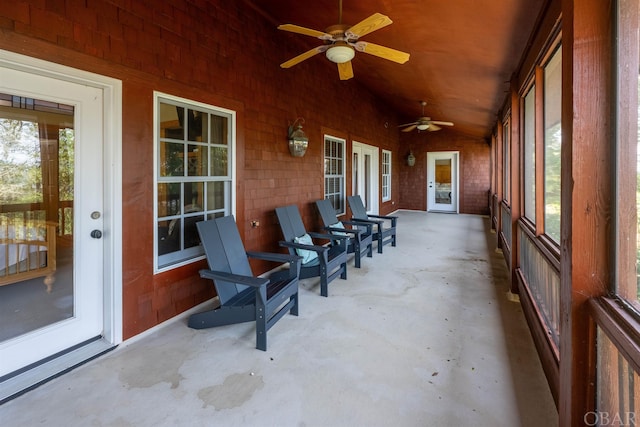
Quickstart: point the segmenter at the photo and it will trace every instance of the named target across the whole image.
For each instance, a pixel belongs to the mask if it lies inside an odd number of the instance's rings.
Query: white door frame
[[[459,151],[442,151],[438,152],[427,152],[427,211],[459,213]],[[439,204],[436,200],[435,175],[435,160],[446,159],[451,160],[451,175],[452,180],[451,187],[451,204]]]
[[[352,141],[352,153],[351,164],[354,168],[354,158],[357,153],[358,157],[358,164],[356,170],[352,169],[352,191],[352,195],[363,194],[369,189],[369,203],[364,205],[368,208],[367,212],[371,214],[378,214],[379,210],[379,148],[374,146],[369,145],[355,141]],[[365,160],[366,156],[370,156],[371,163],[370,164],[369,176],[367,177],[365,173]],[[367,178],[369,179],[368,186],[366,182]],[[365,198],[363,196],[363,202],[366,202]]]
[[[121,127],[122,107],[122,82],[115,79],[6,51],[0,49],[0,67],[95,88],[102,91],[102,110],[103,198],[102,202],[103,260],[102,264],[103,274],[103,339],[114,345],[122,342],[122,192],[122,147]]]

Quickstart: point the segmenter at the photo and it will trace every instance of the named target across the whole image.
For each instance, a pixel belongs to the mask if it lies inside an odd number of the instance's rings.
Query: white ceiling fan
[[[404,124],[397,127],[406,127],[401,131],[405,132],[409,132],[417,128],[419,132],[422,131],[436,131],[441,129],[440,125],[441,126],[453,126],[453,122],[441,121],[435,121],[428,117],[424,116],[424,108],[426,104],[426,101],[419,101],[422,106],[422,117],[418,118],[415,122]]]

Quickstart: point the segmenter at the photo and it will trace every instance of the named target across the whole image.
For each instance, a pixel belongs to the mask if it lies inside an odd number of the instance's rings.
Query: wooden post
[[[562,174],[560,334],[559,424],[563,426],[584,426],[585,413],[595,410],[595,329],[588,313],[587,303],[588,299],[605,293],[610,281],[609,245],[611,241],[611,146],[613,139],[611,76],[612,68],[611,46],[612,2],[599,0],[562,0],[562,81]]]

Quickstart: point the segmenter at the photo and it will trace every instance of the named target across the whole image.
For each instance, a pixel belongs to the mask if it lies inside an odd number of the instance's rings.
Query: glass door
[[[377,214],[378,212],[379,189],[378,184],[378,148],[357,142],[353,142],[352,155],[352,195],[360,195],[368,213]]]
[[[99,89],[6,68],[0,68],[0,245],[0,375],[6,375],[101,334],[103,330],[102,155],[102,118],[102,93]]]
[[[427,167],[427,199],[428,203],[427,210],[430,211],[453,212],[458,212],[458,152],[429,152],[427,155],[428,166]]]

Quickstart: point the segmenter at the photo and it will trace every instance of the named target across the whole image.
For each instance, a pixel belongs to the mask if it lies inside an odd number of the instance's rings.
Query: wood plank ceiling
[[[509,81],[521,58],[545,1],[539,0],[343,0],[342,23],[353,25],[377,12],[389,17],[394,23],[359,39],[410,53],[410,60],[403,65],[363,53],[357,53],[352,62],[355,80],[364,86],[397,112],[399,123],[414,122],[421,114],[420,100],[426,100],[425,115],[437,120],[455,122],[454,131],[478,138],[488,138],[509,88]],[[250,0],[274,25],[290,23],[321,31],[339,22],[339,0]],[[275,35],[280,42],[293,44],[294,52],[302,53],[323,43],[312,37],[279,31]],[[322,53],[282,72],[294,72],[294,67],[310,67],[322,60],[333,66]],[[279,61],[285,62],[292,56],[283,57]],[[337,68],[334,77],[339,80]]]

